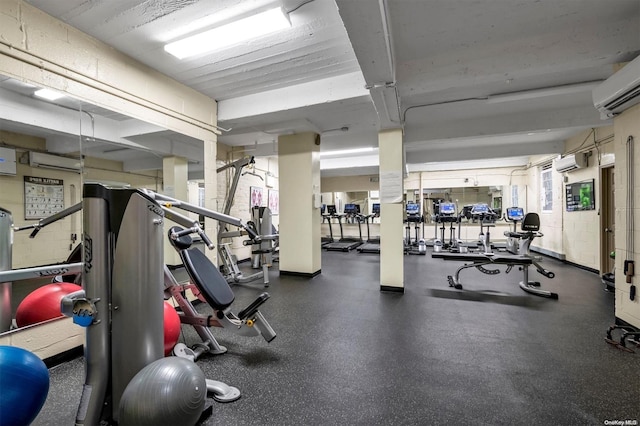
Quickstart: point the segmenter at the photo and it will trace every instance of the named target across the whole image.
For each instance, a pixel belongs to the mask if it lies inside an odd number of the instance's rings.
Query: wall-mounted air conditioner
[[[12,148],[0,147],[0,175],[16,175],[16,150]]]
[[[592,95],[594,106],[600,111],[602,119],[608,119],[620,113],[634,105],[640,103],[640,56],[639,56],[592,90]]]
[[[561,173],[568,172],[587,166],[587,157],[582,153],[577,154],[571,154],[555,160],[554,163],[555,170]]]
[[[32,167],[48,168],[57,170],[79,172],[80,170],[80,160],[71,158],[53,155],[30,151],[29,154],[29,165]]]

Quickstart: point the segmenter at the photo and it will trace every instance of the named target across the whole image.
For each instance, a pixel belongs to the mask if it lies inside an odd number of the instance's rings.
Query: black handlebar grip
[[[37,227],[35,227],[31,234],[30,233],[29,238],[33,238],[37,235],[41,228]]]

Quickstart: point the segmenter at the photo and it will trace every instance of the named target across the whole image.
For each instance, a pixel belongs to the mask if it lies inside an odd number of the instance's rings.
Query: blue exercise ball
[[[48,369],[41,359],[29,351],[18,347],[8,346],[0,346],[0,424],[9,426],[28,425],[37,417],[47,397],[50,382]]]
[[[204,409],[206,394],[206,380],[203,372],[196,364],[185,359],[172,356],[160,359],[146,366],[133,377],[123,393],[120,401],[118,425],[123,426],[131,425],[142,426],[156,426],[195,425]]]

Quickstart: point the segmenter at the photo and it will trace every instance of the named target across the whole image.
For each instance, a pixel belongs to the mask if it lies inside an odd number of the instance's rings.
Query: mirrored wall
[[[161,192],[163,183],[163,159],[172,155],[187,159],[190,178],[203,178],[203,142],[133,118],[50,91],[40,92],[41,88],[7,77],[0,76],[0,205],[0,270],[22,270],[41,266],[58,271],[55,275],[0,284],[0,333],[51,320],[47,310],[59,310],[59,298],[54,293],[60,289],[47,286],[54,281],[65,281],[72,285],[77,275],[68,271],[67,265],[81,261],[80,244],[83,224],[81,206],[83,183],[92,182],[113,186],[145,188]]]

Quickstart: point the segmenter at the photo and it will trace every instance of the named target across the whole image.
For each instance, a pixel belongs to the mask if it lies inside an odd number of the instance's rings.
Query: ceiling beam
[[[364,96],[367,92],[361,73],[357,72],[287,87],[220,101],[218,105],[218,120],[221,124],[226,121],[276,112],[289,110]]]
[[[431,148],[427,145],[417,149],[406,148],[406,158],[407,164],[414,164],[448,161],[459,161],[500,158],[550,154],[559,154],[564,152],[564,141],[536,141],[529,143],[512,144],[506,147],[502,144],[493,144],[486,143],[476,147],[462,147],[456,148],[454,140],[448,147],[437,147]]]
[[[396,83],[395,62],[393,48],[392,31],[387,14],[388,9],[387,0],[370,1],[366,2],[350,0],[337,0],[340,14],[357,58],[378,115],[379,129],[396,128],[401,127],[400,104]]]

